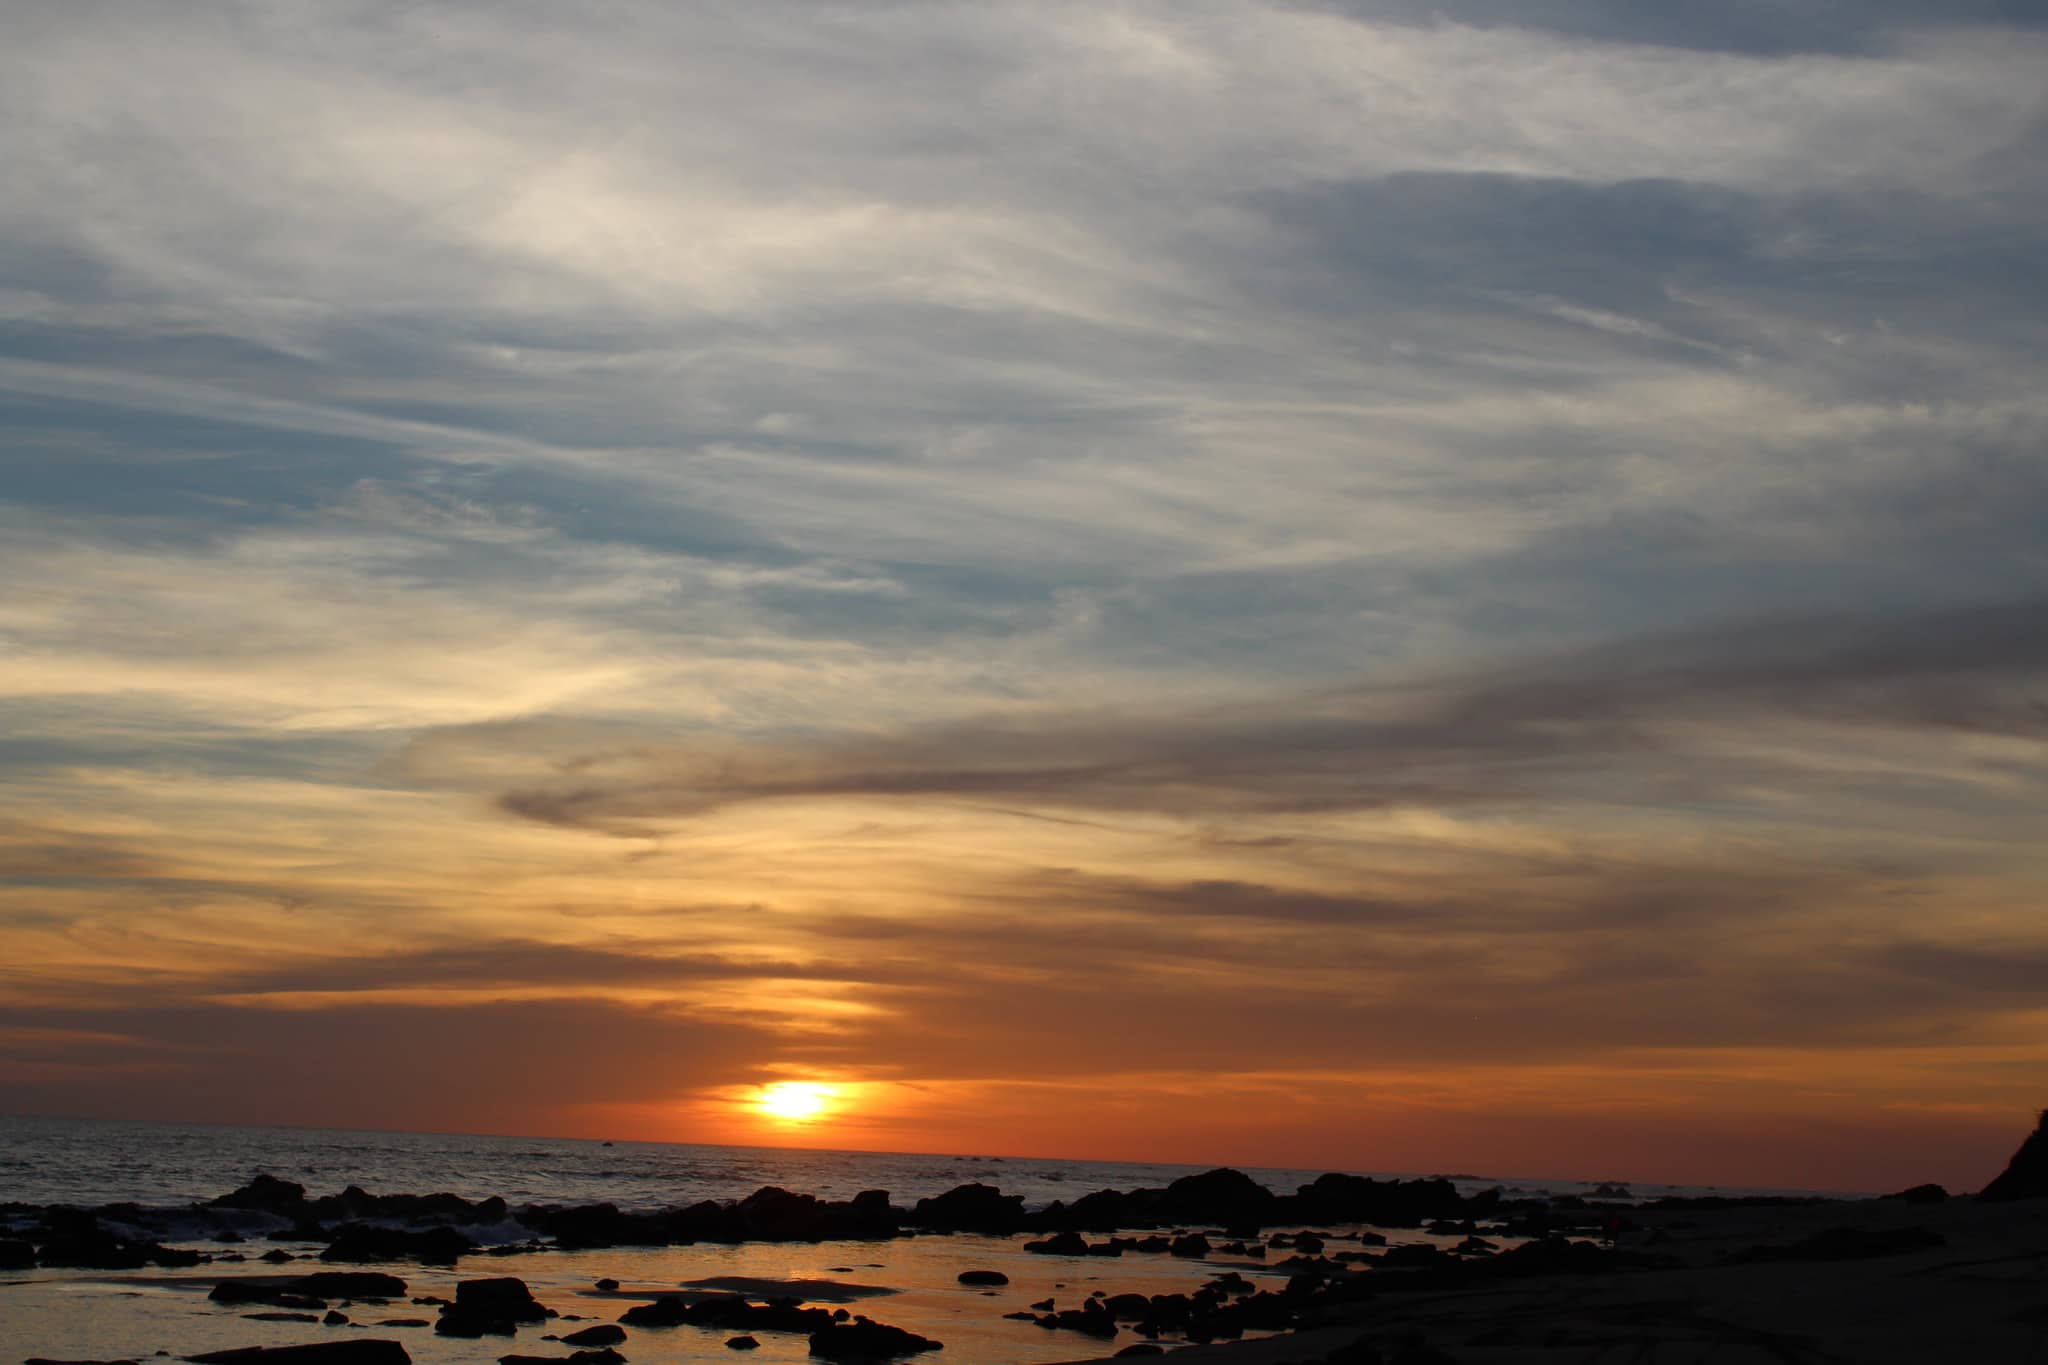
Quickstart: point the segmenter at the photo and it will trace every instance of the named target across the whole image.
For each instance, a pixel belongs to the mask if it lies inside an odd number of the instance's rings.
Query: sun
[[[809,1082],[774,1082],[762,1087],[753,1105],[765,1117],[791,1123],[803,1123],[817,1120],[830,1112],[838,1095],[837,1089],[831,1086]]]

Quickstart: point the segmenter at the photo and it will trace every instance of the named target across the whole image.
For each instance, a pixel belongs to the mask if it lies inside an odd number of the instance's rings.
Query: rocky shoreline
[[[828,1304],[894,1290],[826,1281],[697,1280],[680,1289],[624,1287],[609,1278],[573,1291],[578,1306],[621,1308],[613,1322],[555,1309],[513,1275],[463,1277],[441,1293],[419,1293],[399,1271],[414,1262],[430,1275],[463,1259],[717,1244],[959,1239],[960,1253],[1002,1251],[1012,1271],[1043,1256],[1085,1284],[1078,1267],[1126,1257],[1168,1258],[1204,1279],[1188,1292],[1066,1292],[998,1315],[1051,1334],[1123,1344],[1116,1358],[1170,1352],[1237,1365],[1440,1365],[1453,1361],[1551,1361],[1568,1346],[1590,1361],[1612,1346],[1646,1360],[1870,1361],[2020,1357],[1983,1352],[2048,1346],[2048,1119],[1983,1196],[1957,1199],[1931,1184],[1868,1200],[1772,1197],[1629,1200],[1619,1187],[1607,1199],[1461,1194],[1450,1179],[1381,1180],[1330,1173],[1283,1196],[1226,1167],[1154,1188],[1101,1191],[1034,1210],[992,1185],[969,1183],[901,1208],[879,1189],[837,1202],[767,1186],[742,1199],[644,1211],[347,1190],[320,1197],[267,1174],[213,1200],[175,1209],[0,1205],[0,1268],[176,1271],[183,1286],[211,1282],[208,1302],[250,1319],[351,1330],[319,1341],[183,1354],[200,1365],[406,1365],[412,1355],[383,1329],[407,1329],[457,1343],[534,1332],[557,1353],[495,1355],[499,1365],[627,1365],[635,1340],[685,1327],[716,1334],[736,1353],[795,1335],[818,1360],[889,1361],[943,1349],[941,1341]],[[972,1264],[958,1267],[958,1286],[992,1296],[1007,1291],[1012,1275]],[[325,1246],[316,1253],[252,1249],[257,1240]],[[207,1250],[157,1241],[175,1228]],[[377,1263],[390,1269],[334,1269],[335,1263]]]

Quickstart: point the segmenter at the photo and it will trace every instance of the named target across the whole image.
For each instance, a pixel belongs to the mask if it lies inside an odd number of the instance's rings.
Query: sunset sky
[[[161,2],[7,4],[0,101],[0,1112],[1875,1189],[1987,1181],[2048,1098],[2048,8],[2018,0],[1308,0]]]

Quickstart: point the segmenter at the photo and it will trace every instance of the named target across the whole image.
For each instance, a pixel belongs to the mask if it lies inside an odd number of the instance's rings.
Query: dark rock
[[[295,1277],[251,1277],[217,1282],[208,1295],[209,1301],[227,1304],[258,1304],[300,1310],[323,1310],[328,1306],[324,1298],[295,1291]]]
[[[886,1324],[877,1323],[863,1317],[856,1317],[849,1323],[836,1324],[812,1333],[809,1339],[809,1354],[823,1359],[853,1362],[881,1361],[943,1348],[941,1343]]]
[[[1940,1203],[1945,1201],[1950,1197],[1948,1192],[1943,1186],[1933,1183],[1927,1183],[1908,1188],[1882,1197],[1887,1200],[1918,1204]]]
[[[1297,1217],[1320,1224],[1368,1222],[1389,1226],[1418,1226],[1427,1219],[1464,1214],[1466,1206],[1451,1181],[1443,1178],[1387,1181],[1330,1172],[1298,1190],[1291,1203]]]
[[[621,1285],[618,1280],[607,1277],[596,1281],[594,1287],[601,1292],[609,1293],[617,1291]]]
[[[380,1262],[400,1260],[417,1260],[424,1264],[453,1265],[461,1256],[477,1251],[477,1244],[451,1227],[438,1226],[419,1231],[383,1227],[367,1224],[348,1224],[336,1230],[332,1241],[319,1258],[326,1262]]]
[[[279,1249],[272,1249],[257,1259],[274,1264],[280,1264],[293,1261],[297,1259],[293,1254]]]
[[[208,1202],[207,1207],[244,1209],[268,1212],[288,1217],[297,1217],[306,1205],[305,1189],[301,1185],[259,1173],[245,1186]]]
[[[976,1232],[1005,1235],[1021,1230],[1026,1224],[1022,1196],[1007,1196],[995,1187],[971,1182],[938,1196],[919,1199],[910,1218],[920,1227],[943,1232]]]
[[[293,1322],[318,1323],[321,1319],[313,1313],[286,1311],[267,1311],[240,1315],[246,1320],[272,1322]]]
[[[622,1323],[644,1327],[690,1326],[736,1330],[766,1330],[811,1333],[831,1326],[838,1315],[820,1308],[803,1307],[793,1298],[775,1298],[758,1304],[740,1295],[720,1295],[689,1303],[678,1296],[666,1295],[650,1303],[636,1305],[620,1317]]]
[[[1125,1346],[1115,1352],[1115,1357],[1155,1356],[1165,1354],[1165,1349],[1156,1343],[1140,1342]]]
[[[1003,1286],[1009,1284],[1009,1277],[1002,1272],[991,1270],[967,1270],[959,1273],[956,1278],[958,1283],[965,1285],[986,1286]]]
[[[0,1270],[18,1270],[31,1268],[36,1264],[35,1249],[32,1244],[26,1241],[8,1239],[0,1241]]]
[[[437,1334],[474,1339],[483,1335],[516,1335],[517,1324],[546,1321],[549,1311],[533,1299],[526,1284],[517,1278],[499,1277],[458,1282],[455,1302],[443,1306],[436,1328]]]
[[[1260,1226],[1270,1219],[1278,1200],[1271,1192],[1241,1172],[1230,1168],[1219,1168],[1197,1175],[1183,1177],[1170,1183],[1155,1204],[1154,1212],[1163,1219],[1226,1223],[1245,1226]]]
[[[2023,1142],[2009,1161],[2004,1171],[1981,1191],[1977,1198],[1995,1201],[2048,1197],[2048,1109],[2044,1109],[2034,1130]]]
[[[331,1326],[346,1325],[350,1323],[349,1317],[337,1310],[329,1309],[320,1320],[323,1324]]]
[[[727,1339],[725,1345],[728,1349],[741,1351],[758,1349],[761,1343],[754,1337],[750,1335],[740,1335]]]
[[[278,1347],[247,1347],[188,1356],[182,1359],[201,1365],[410,1365],[411,1358],[401,1343],[389,1340],[348,1338],[344,1340]]]
[[[399,1277],[379,1272],[320,1271],[287,1279],[284,1287],[293,1292],[332,1298],[398,1298],[407,1295],[407,1283]]]
[[[621,1353],[609,1347],[601,1347],[596,1349],[580,1350],[572,1353],[568,1359],[571,1365],[625,1365],[626,1359]]]
[[[1026,1242],[1022,1248],[1027,1252],[1038,1254],[1079,1256],[1088,1254],[1088,1243],[1079,1233],[1070,1230],[1057,1233],[1048,1238]]]
[[[1205,1257],[1210,1254],[1210,1245],[1206,1238],[1199,1234],[1191,1234],[1174,1239],[1170,1247],[1170,1254],[1177,1257],[1194,1258]]]
[[[431,1325],[429,1320],[421,1318],[393,1318],[379,1321],[376,1325],[382,1327],[413,1328],[423,1328]]]
[[[1876,1229],[1841,1227],[1818,1232],[1793,1243],[1774,1246],[1753,1246],[1728,1258],[1731,1264],[1747,1264],[1798,1261],[1832,1261],[1868,1259],[1908,1253],[1945,1246],[1946,1239],[1932,1230],[1919,1227]]]
[[[590,1347],[618,1345],[627,1339],[626,1331],[614,1324],[600,1324],[563,1335],[560,1339],[564,1344]]]

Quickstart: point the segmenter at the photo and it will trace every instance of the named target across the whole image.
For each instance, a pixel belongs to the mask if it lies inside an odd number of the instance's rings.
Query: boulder
[[[809,1338],[809,1354],[823,1359],[854,1362],[881,1361],[943,1348],[941,1343],[889,1325],[874,1322],[864,1317],[856,1317],[851,1322],[835,1324],[812,1333]]]
[[[585,1347],[616,1346],[626,1340],[627,1334],[622,1328],[614,1324],[600,1324],[563,1335],[559,1338],[566,1345]]]
[[[975,1232],[1005,1235],[1021,1230],[1026,1222],[1022,1196],[1007,1196],[995,1187],[971,1182],[938,1196],[920,1199],[912,1211],[912,1221],[925,1228],[946,1232]]]
[[[1002,1272],[991,1270],[967,1270],[959,1273],[956,1279],[959,1284],[974,1286],[1003,1286],[1009,1283],[1009,1277]]]
[[[382,1262],[398,1260],[415,1260],[432,1265],[452,1265],[462,1256],[477,1250],[477,1244],[451,1227],[438,1226],[419,1231],[390,1228],[367,1224],[348,1224],[337,1230],[330,1245],[321,1252],[320,1260],[327,1262]]]
[[[1927,1183],[1905,1189],[1882,1197],[1886,1200],[1918,1204],[1937,1203],[1946,1201],[1949,1197],[1948,1191],[1941,1184]]]
[[[1057,1233],[1048,1238],[1026,1242],[1023,1247],[1024,1251],[1037,1254],[1082,1256],[1088,1254],[1088,1244],[1079,1233],[1070,1230]]]
[[[1154,1212],[1165,1219],[1252,1226],[1260,1225],[1273,1213],[1277,1197],[1248,1176],[1232,1168],[1218,1168],[1201,1174],[1183,1177],[1170,1183],[1157,1201]]]
[[[402,1344],[390,1339],[351,1339],[277,1347],[246,1347],[182,1357],[196,1365],[411,1365],[411,1358]]]
[[[292,1218],[300,1216],[306,1203],[305,1188],[301,1185],[259,1173],[247,1185],[207,1202],[207,1207],[253,1210],[273,1213]]]
[[[2010,1159],[2004,1171],[1981,1191],[1978,1199],[1996,1201],[2048,1197],[2048,1109],[2044,1109],[2035,1128]]]
[[[18,1270],[32,1268],[35,1264],[35,1250],[32,1244],[26,1241],[6,1239],[0,1241],[0,1270]]]

